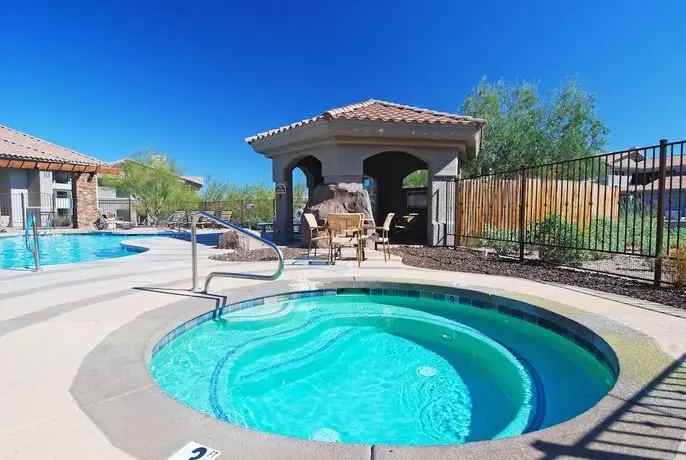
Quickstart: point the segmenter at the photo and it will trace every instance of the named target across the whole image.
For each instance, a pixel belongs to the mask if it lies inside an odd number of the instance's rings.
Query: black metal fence
[[[247,228],[259,229],[260,224],[273,224],[276,214],[276,201],[272,199],[251,199],[216,201],[200,201],[180,203],[176,203],[161,210],[156,218],[148,219],[145,209],[138,205],[134,199],[99,199],[98,204],[100,211],[112,213],[117,216],[141,225],[161,226],[175,213],[182,212],[189,213],[184,219],[188,220],[191,212],[200,210],[212,212],[217,215],[231,216],[231,221]],[[300,221],[299,210],[306,208],[307,198],[295,199],[293,203],[294,223]]]
[[[60,227],[68,227],[72,226],[72,215],[73,205],[70,197],[61,197],[56,194],[40,193],[0,193],[0,216],[7,220],[7,226],[14,228],[24,228],[27,210],[35,212],[37,216],[37,222],[40,227],[47,227],[51,228]]]
[[[136,211],[136,203],[134,199],[130,198],[98,198],[98,208],[101,213],[112,215],[124,220],[136,223],[143,223],[138,221],[138,217]]]
[[[684,282],[686,258],[686,169],[684,162],[686,141],[670,142],[662,140],[659,145],[650,146],[490,174],[456,181],[455,224],[455,245],[491,247],[497,253],[517,256],[520,260],[531,259],[653,281],[656,285],[665,282]]]

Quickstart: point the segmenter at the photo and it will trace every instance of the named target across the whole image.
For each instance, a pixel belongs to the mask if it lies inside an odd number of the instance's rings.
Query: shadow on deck
[[[537,441],[532,445],[544,454],[541,458],[552,459],[563,457],[570,457],[592,459],[626,459],[633,460],[673,458],[679,454],[686,455],[686,445],[680,446],[686,432],[686,354],[684,354],[629,400],[625,401],[615,412],[596,426],[585,436],[576,442],[568,445]]]

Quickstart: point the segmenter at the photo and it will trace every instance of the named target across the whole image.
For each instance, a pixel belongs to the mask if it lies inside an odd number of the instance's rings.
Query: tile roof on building
[[[464,125],[473,126],[482,126],[486,120],[450,113],[437,111],[384,101],[371,99],[366,101],[329,110],[318,116],[304,120],[254,135],[244,140],[249,144],[257,140],[263,139],[320,120],[344,120],[377,121],[403,123]]]
[[[196,184],[200,186],[204,186],[204,178],[201,176],[179,176],[183,179],[188,182],[191,182]]]
[[[614,155],[610,154],[605,154],[605,163],[615,169],[640,172],[645,169],[647,171],[653,171],[659,169],[659,157],[644,158],[644,150],[637,150],[630,153],[636,153],[636,156],[629,156],[626,152]],[[683,161],[684,155],[678,154],[670,155],[668,152],[667,160],[665,165],[667,170],[674,170],[680,173],[686,174],[686,163]]]
[[[672,168],[680,169],[683,162],[683,155],[668,155],[666,159],[666,165],[665,165],[667,169],[674,169]],[[643,163],[645,163],[646,170],[647,169],[659,168],[659,157],[655,158],[648,158],[643,162],[639,162],[637,166],[641,170],[643,167]],[[686,164],[683,167],[683,171],[686,175]]]
[[[0,158],[20,160],[27,160],[40,162],[92,166],[107,166],[107,163],[97,159],[51,143],[2,125],[0,125]]]
[[[659,189],[659,179],[655,179],[655,180],[644,185],[629,185],[622,187],[621,191],[638,192],[648,192],[653,191],[657,192]],[[667,176],[665,179],[665,189],[669,190],[670,189],[674,190],[679,189],[686,189],[686,176]]]

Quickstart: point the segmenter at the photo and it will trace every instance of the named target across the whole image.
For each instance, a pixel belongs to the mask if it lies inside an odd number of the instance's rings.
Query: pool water
[[[590,408],[609,391],[615,380],[609,370],[585,350],[562,337],[530,323],[490,311],[420,298],[360,295],[356,294],[295,299],[232,312],[217,320],[206,322],[177,337],[154,356],[149,369],[160,386],[180,402],[226,422],[267,432],[320,441],[406,445],[440,445],[501,438],[533,431],[567,420]]]
[[[127,239],[151,237],[156,235],[124,235],[105,233],[89,233],[85,234],[58,234],[39,236],[39,252],[41,265],[47,265],[73,263],[129,256],[143,251],[125,248],[120,244]],[[24,237],[1,237],[0,242],[0,268],[33,268],[34,264],[33,254],[26,249]]]

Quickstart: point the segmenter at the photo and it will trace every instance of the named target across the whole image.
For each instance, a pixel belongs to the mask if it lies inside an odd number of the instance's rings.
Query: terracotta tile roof
[[[338,119],[349,120],[393,122],[399,123],[440,124],[479,126],[484,124],[486,120],[461,115],[404,105],[371,99],[367,101],[329,110],[318,116],[304,120],[254,135],[244,140],[249,143],[305,125],[320,120],[334,120]]]
[[[659,178],[653,181],[644,185],[629,185],[621,188],[624,191],[629,191],[642,192],[644,191],[649,192],[654,190],[656,194],[659,189]],[[665,189],[686,189],[686,176],[666,176],[665,179]]]
[[[683,162],[683,156],[679,155],[674,155],[672,156],[667,156],[666,163],[666,167],[669,171],[669,169],[680,169]],[[645,165],[646,169],[655,169],[659,168],[659,158],[649,158],[645,160]],[[636,168],[643,169],[643,162],[639,162]],[[686,172],[686,163],[683,167],[685,174]]]
[[[100,166],[108,166],[105,162],[97,159],[51,143],[18,131],[2,125],[0,125],[0,158],[23,160],[29,160],[77,165]]]
[[[686,189],[686,176],[669,176],[665,178],[665,185],[666,189]],[[659,179],[652,182],[653,186],[656,188],[659,186]]]
[[[188,182],[191,182],[201,186],[205,185],[204,184],[204,178],[201,176],[179,176],[183,179]]]

